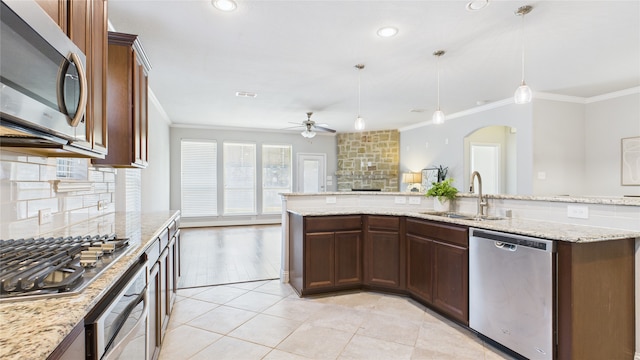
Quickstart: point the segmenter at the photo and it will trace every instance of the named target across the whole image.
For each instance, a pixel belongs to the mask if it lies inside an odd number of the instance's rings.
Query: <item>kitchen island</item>
[[[60,236],[93,235],[113,231],[120,237],[126,237],[130,239],[128,252],[79,294],[54,298],[0,303],[0,358],[7,360],[14,359],[46,359],[84,318],[88,313],[131,266],[139,260],[141,255],[168,226],[180,216],[178,211],[166,212],[117,212],[90,219],[51,233],[38,235]]]
[[[555,240],[558,254],[553,270],[557,275],[557,289],[555,294],[558,341],[557,359],[595,358],[607,354],[616,358],[633,359],[635,346],[634,305],[634,254],[638,249],[640,210],[635,199],[610,200],[550,199],[538,200],[530,197],[514,199],[494,198],[490,201],[490,214],[499,220],[478,221],[471,219],[453,218],[434,213],[429,200],[418,194],[399,193],[367,194],[346,192],[323,194],[284,194],[283,199],[287,211],[283,215],[283,277],[288,279],[300,295],[315,294],[348,289],[361,289],[405,294],[463,325],[468,325],[468,244],[465,238],[469,228],[478,228]],[[594,226],[584,225],[579,220],[565,219],[568,207],[574,204],[591,208]],[[456,199],[455,212],[474,215],[476,198],[467,195]],[[628,225],[618,228],[599,226],[599,220],[617,225],[628,219]],[[616,216],[608,217],[604,210],[615,210]]]

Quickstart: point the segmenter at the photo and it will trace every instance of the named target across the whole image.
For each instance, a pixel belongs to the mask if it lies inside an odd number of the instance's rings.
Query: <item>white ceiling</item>
[[[361,112],[369,130],[394,129],[429,121],[436,106],[436,58],[432,53],[442,48],[446,53],[440,60],[441,82],[441,108],[447,115],[475,107],[479,101],[491,102],[511,98],[521,79],[522,19],[513,13],[520,6],[530,3],[535,9],[525,17],[526,80],[534,91],[582,97],[592,97],[640,85],[640,1],[491,1],[488,7],[476,12],[465,10],[466,1],[373,1],[237,0],[238,9],[227,14],[212,7],[210,1],[176,0],[109,0],[109,20],[117,31],[138,34],[153,67],[149,79],[150,87],[173,123],[201,126],[282,129],[305,120],[307,111],[314,111],[313,119],[341,132],[354,132],[353,123],[358,111],[358,70],[353,67],[360,62],[367,66],[361,72]],[[395,38],[379,38],[375,31],[382,26],[396,26],[400,31]],[[256,99],[235,97],[237,91],[256,92]],[[425,109],[421,114],[410,109]]]

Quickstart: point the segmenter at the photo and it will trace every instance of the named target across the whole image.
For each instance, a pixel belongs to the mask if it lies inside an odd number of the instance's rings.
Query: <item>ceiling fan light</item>
[[[316,132],[315,132],[311,130],[305,130],[301,132],[301,134],[303,137],[311,139],[312,138],[316,136]]]
[[[237,6],[236,2],[232,0],[212,0],[212,5],[217,9],[222,11],[229,12],[234,10],[238,7]]]
[[[445,121],[445,116],[444,112],[439,109],[434,112],[432,119],[433,124],[443,124]]]
[[[523,81],[521,85],[517,88],[514,94],[514,100],[515,104],[523,104],[530,103],[532,100],[532,91],[530,87]]]
[[[355,130],[360,131],[364,130],[365,128],[365,122],[363,118],[359,116],[356,119],[354,124]]]

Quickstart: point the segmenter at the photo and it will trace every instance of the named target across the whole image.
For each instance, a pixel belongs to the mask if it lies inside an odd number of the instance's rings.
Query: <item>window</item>
[[[282,210],[282,202],[279,193],[292,191],[292,163],[291,154],[292,150],[290,145],[263,145],[262,148],[262,213],[280,213]]]
[[[225,142],[223,146],[224,170],[224,215],[256,214],[256,145],[247,143],[235,143]]]
[[[218,215],[217,204],[217,143],[212,141],[181,140],[181,212],[183,217],[195,217],[214,216]]]

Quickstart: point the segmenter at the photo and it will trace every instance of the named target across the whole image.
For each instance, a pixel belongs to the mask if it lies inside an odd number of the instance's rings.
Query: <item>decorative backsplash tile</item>
[[[116,170],[112,168],[93,168],[89,159],[66,159],[59,164],[58,159],[26,155],[17,152],[0,150],[0,239],[34,236],[90,218],[115,211]],[[63,184],[78,181],[82,182],[85,189],[74,191],[62,191],[55,184],[58,180]],[[74,168],[69,170],[85,180],[70,180],[58,177],[62,164],[62,170],[71,163]],[[52,222],[45,224],[39,224],[39,210],[50,210]],[[105,206],[98,210],[98,201],[103,201]]]

